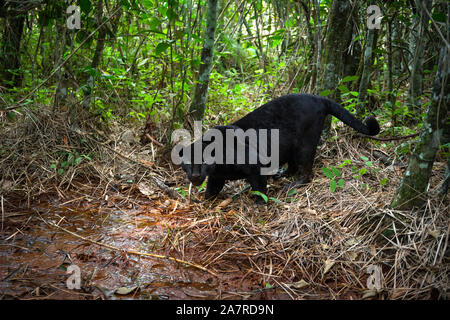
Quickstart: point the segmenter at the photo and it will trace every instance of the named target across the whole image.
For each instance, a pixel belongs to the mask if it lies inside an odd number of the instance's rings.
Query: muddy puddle
[[[102,203],[85,201],[65,203],[42,203],[29,210],[5,211],[2,216],[0,244],[0,298],[7,299],[290,299],[281,289],[265,287],[258,276],[237,268],[222,271],[218,260],[222,252],[208,252],[208,248],[201,245],[202,235],[184,238],[187,233],[175,233],[189,223],[185,210],[170,201],[161,202],[157,200],[136,205],[120,205],[120,201],[111,200]],[[164,255],[205,266],[204,270],[175,261],[127,253],[127,251]],[[77,273],[73,268],[79,268],[80,289],[72,289],[71,285],[77,285]]]

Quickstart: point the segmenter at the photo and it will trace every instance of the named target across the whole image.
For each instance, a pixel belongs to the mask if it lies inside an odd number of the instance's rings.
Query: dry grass
[[[222,198],[200,204],[177,198],[177,209],[182,209],[189,223],[178,229],[166,243],[167,249],[183,258],[195,251],[194,261],[218,273],[244,272],[248,276],[259,276],[262,284],[283,288],[293,299],[339,299],[343,298],[414,299],[448,298],[449,278],[448,238],[449,234],[449,200],[437,198],[437,192],[444,173],[444,163],[437,161],[431,181],[427,205],[422,210],[394,211],[389,206],[403,173],[402,168],[397,166],[386,167],[371,156],[377,142],[356,137],[345,129],[339,129],[339,138],[323,144],[316,158],[314,181],[291,197],[280,193],[285,180],[271,183],[268,194],[282,202],[269,201],[266,206],[255,206],[249,195],[245,193],[231,202],[223,202],[224,197],[231,196],[245,186],[242,182],[230,183],[222,193]],[[27,114],[22,126],[4,126],[0,133],[1,149],[8,151],[0,157],[0,191],[5,207],[14,207],[25,200],[29,207],[44,194],[58,194],[61,198],[85,196],[87,188],[91,197],[105,197],[110,190],[120,191],[123,184],[136,185],[147,185],[153,198],[167,198],[166,184],[186,187],[186,179],[182,171],[167,164],[154,164],[159,160],[157,146],[151,145],[144,147],[124,141],[120,130],[111,129],[106,135],[87,119],[72,123],[70,113],[53,114],[42,112]],[[332,193],[329,189],[329,181],[319,169],[323,166],[338,166],[348,158],[357,169],[365,167],[361,154],[373,161],[373,165],[365,175],[355,180],[350,164],[340,169],[342,178],[346,181],[345,187]],[[56,163],[58,169],[69,153],[89,155],[92,160],[69,166],[60,174],[50,165]],[[367,285],[370,266],[381,268],[380,290],[370,290]],[[235,297],[236,293],[224,292],[222,298]],[[134,187],[125,189],[128,195],[139,190]],[[388,181],[383,187],[379,182],[386,177]],[[96,132],[89,136],[83,132]],[[240,293],[244,297],[252,293]]]
[[[430,197],[424,210],[394,211],[389,208],[403,171],[393,167],[385,167],[374,160],[374,169],[360,178],[354,179],[350,165],[341,169],[341,175],[346,181],[345,187],[332,193],[329,189],[329,180],[321,173],[320,166],[337,166],[347,158],[359,168],[365,165],[360,158],[361,154],[370,158],[372,143],[348,136],[322,146],[319,161],[315,166],[315,178],[311,184],[303,188],[287,203],[288,197],[275,192],[281,189],[281,182],[272,186],[269,196],[276,196],[285,203],[270,202],[266,207],[255,207],[249,197],[243,196],[225,209],[212,210],[220,201],[209,207],[205,204],[198,207],[196,216],[215,215],[220,217],[208,228],[203,227],[202,233],[210,235],[201,242],[207,252],[204,257],[224,273],[243,268],[262,277],[262,282],[282,287],[293,298],[358,298],[415,299],[448,298],[449,278],[448,238],[449,234],[449,206],[448,197],[443,200],[438,198],[437,191],[445,169],[444,163],[437,163],[429,192]],[[370,290],[367,285],[368,279],[372,274],[370,266],[381,268],[380,290]],[[381,187],[380,180],[388,177],[388,183]]]

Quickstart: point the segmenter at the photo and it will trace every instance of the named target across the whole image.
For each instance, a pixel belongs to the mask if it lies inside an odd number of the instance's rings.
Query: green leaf
[[[338,182],[338,186],[342,188],[343,188],[345,184],[345,180],[343,179],[339,179]]]
[[[296,194],[297,193],[297,189],[293,189],[288,192],[288,196],[291,196]]]
[[[273,197],[269,197],[269,199],[277,203],[281,204],[283,202],[278,199]]]
[[[179,187],[175,188],[175,189],[184,199],[187,195],[187,192],[183,189],[185,188]]]
[[[166,42],[162,42],[160,43],[159,43],[155,49],[155,55],[158,56],[168,48],[171,46]]]
[[[370,160],[368,158],[364,156],[360,156],[361,159],[365,161],[366,161]]]
[[[345,85],[341,85],[339,87],[338,85],[338,89],[342,92],[340,93],[348,93],[349,91],[349,90]]]
[[[373,164],[372,161],[366,161],[366,166],[371,167],[372,167]]]
[[[179,17],[178,16],[175,11],[171,8],[168,8],[167,12],[166,10],[166,15],[169,20],[175,20]]]
[[[143,4],[145,8],[150,9],[153,7],[153,2],[150,0],[143,0],[142,3]]]
[[[197,190],[200,192],[204,190],[205,190],[206,186],[206,179],[198,188],[197,186]]]
[[[331,170],[325,167],[322,167],[321,169],[325,176],[326,176],[331,179],[331,178],[335,177],[334,176]]]
[[[150,30],[151,29],[155,29],[160,25],[161,25],[162,22],[158,19],[154,17],[152,17],[149,23]]]
[[[267,203],[268,202],[268,198],[267,195],[264,194],[258,191],[251,191],[251,193],[259,196]]]
[[[335,192],[337,185],[336,181],[335,180],[331,180],[330,183],[330,190],[332,193]]]
[[[9,120],[13,120],[11,121],[15,120],[15,113],[11,111],[9,112],[7,112],[7,117],[8,115]]]
[[[358,80],[359,76],[355,75],[351,76],[348,76],[344,77],[341,81],[341,83],[346,82],[348,82]]]
[[[325,90],[324,90],[319,93],[320,96],[327,96],[332,93],[332,90],[327,90],[329,89]]]
[[[441,12],[436,12],[432,14],[433,21],[434,20],[442,23],[446,22],[446,14],[445,14]]]
[[[337,177],[341,175],[340,171],[335,167],[331,167],[333,174]]]
[[[380,180],[380,185],[383,186],[388,182],[388,178],[384,178]]]
[[[91,11],[92,7],[91,1],[89,0],[80,0],[79,4],[80,8],[83,13],[87,14]]]
[[[364,175],[367,171],[367,169],[365,168],[363,168],[359,170],[359,174],[362,175]]]

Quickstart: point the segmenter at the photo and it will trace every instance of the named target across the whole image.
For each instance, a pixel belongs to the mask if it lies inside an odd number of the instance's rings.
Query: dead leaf
[[[302,212],[308,213],[306,214],[317,215],[317,211],[312,209],[306,208],[302,210],[304,211]]]
[[[13,181],[8,180],[4,180],[0,185],[0,190],[4,190],[5,192],[8,191],[12,191],[14,186],[14,185]]]
[[[324,269],[323,275],[324,274],[325,274],[332,268],[335,263],[335,261],[331,259],[327,259],[324,264],[325,264]]]
[[[234,209],[229,210],[226,214],[229,215],[234,215],[236,213]]]
[[[309,284],[309,283],[302,279],[302,280],[299,281],[291,284],[291,286],[297,289],[299,289],[303,288],[310,285]]]
[[[127,295],[132,293],[138,289],[140,287],[135,286],[133,287],[122,287],[116,290],[114,293],[120,295]]]
[[[429,229],[428,232],[430,235],[436,239],[438,239],[438,238],[440,234],[438,230],[433,230]]]
[[[149,196],[153,194],[153,190],[151,189],[149,185],[146,184],[141,182],[141,183],[138,184],[138,188],[140,192],[144,195]]]
[[[376,296],[377,294],[377,290],[375,289],[369,289],[371,290],[366,290],[363,292],[362,299],[365,299]]]
[[[353,237],[345,241],[345,245],[350,247],[354,245],[358,244],[358,242],[359,242],[357,238],[353,238]]]
[[[63,139],[64,141],[64,143],[65,145],[68,150],[70,150],[70,148],[68,144],[68,138],[65,134]]]
[[[350,251],[348,254],[349,258],[351,261],[355,261],[358,255],[359,254],[353,251]]]
[[[153,167],[155,165],[154,162],[143,160],[141,160],[141,163],[148,167]]]
[[[231,203],[232,202],[232,198],[228,198],[224,200],[216,207],[216,208],[220,209],[225,207]]]

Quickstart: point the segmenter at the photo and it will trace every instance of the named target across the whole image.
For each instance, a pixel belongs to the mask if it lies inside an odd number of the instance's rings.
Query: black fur
[[[256,109],[237,121],[227,126],[214,127],[224,132],[227,128],[236,129],[279,129],[279,165],[288,164],[287,174],[295,174],[300,171],[298,180],[288,185],[286,189],[309,182],[312,175],[312,168],[316,150],[323,127],[325,117],[330,114],[336,117],[359,132],[368,135],[376,135],[381,130],[377,121],[373,116],[367,117],[363,123],[340,105],[326,98],[307,94],[289,94],[273,100]],[[205,195],[206,199],[216,196],[222,189],[226,180],[246,179],[254,190],[265,193],[266,189],[268,176],[260,174],[261,164],[209,164],[193,165],[182,161],[182,166],[190,181],[195,185],[200,185],[209,176]],[[248,160],[249,147],[246,143],[246,160]],[[202,150],[210,143],[203,141]],[[196,141],[188,147],[192,149]],[[269,144],[269,156],[272,148]]]

